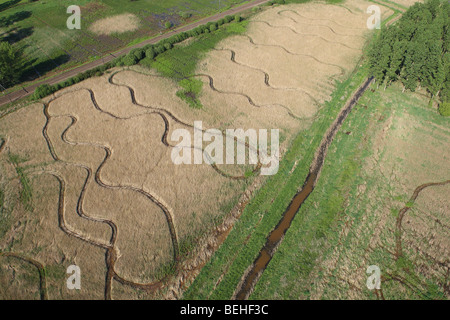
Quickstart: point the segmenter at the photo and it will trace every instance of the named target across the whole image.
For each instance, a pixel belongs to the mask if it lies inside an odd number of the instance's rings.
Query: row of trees
[[[397,23],[381,32],[369,51],[369,58],[370,70],[380,86],[388,87],[392,82],[401,81],[405,90],[415,91],[419,86],[425,88],[430,94],[432,99],[439,100],[441,105],[450,103],[450,5],[448,1],[442,2],[438,0],[431,0],[424,3],[417,3],[408,9]]]

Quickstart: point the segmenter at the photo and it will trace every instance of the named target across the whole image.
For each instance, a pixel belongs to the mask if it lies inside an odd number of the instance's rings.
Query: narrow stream
[[[278,247],[281,243],[285,234],[289,228],[296,214],[304,202],[313,191],[323,166],[327,150],[343,122],[362,95],[373,81],[373,77],[369,77],[357,91],[352,98],[342,110],[325,135],[317,151],[310,167],[309,173],[300,191],[293,198],[278,224],[270,233],[264,246],[248,272],[244,275],[233,296],[235,300],[246,300],[252,292],[256,284],[271,260]]]

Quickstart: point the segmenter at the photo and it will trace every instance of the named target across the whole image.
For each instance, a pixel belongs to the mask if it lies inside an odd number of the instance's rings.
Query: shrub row
[[[32,97],[33,100],[38,100],[47,96],[59,90],[77,83],[94,76],[100,76],[108,69],[118,66],[131,66],[136,64],[146,57],[152,59],[168,50],[172,49],[175,44],[182,42],[187,39],[198,36],[202,34],[212,32],[216,30],[222,25],[233,21],[238,22],[242,21],[242,17],[238,15],[234,16],[229,16],[229,15],[215,22],[210,22],[204,25],[199,26],[189,31],[179,33],[161,41],[156,44],[147,45],[141,48],[132,49],[128,54],[117,58],[110,62],[82,73],[63,82],[53,85],[44,84],[39,86],[35,91]]]

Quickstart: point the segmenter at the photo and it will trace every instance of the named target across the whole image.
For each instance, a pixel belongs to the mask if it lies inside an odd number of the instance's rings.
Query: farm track
[[[93,90],[85,88],[79,88],[75,90],[69,90],[60,95],[54,97],[44,104],[44,113],[46,120],[42,133],[52,157],[56,162],[84,169],[86,173],[86,178],[77,202],[77,214],[82,218],[95,223],[107,224],[111,230],[111,238],[108,243],[98,242],[70,229],[65,222],[65,214],[64,210],[66,181],[60,174],[54,171],[42,171],[37,174],[50,174],[58,180],[60,189],[58,212],[58,222],[60,229],[70,236],[74,237],[96,247],[106,250],[106,263],[107,271],[105,289],[105,299],[111,299],[111,293],[112,279],[122,284],[145,290],[154,290],[161,287],[168,276],[155,282],[144,284],[134,282],[123,278],[115,270],[115,264],[117,260],[117,253],[116,244],[118,227],[112,220],[94,218],[85,213],[83,209],[84,198],[93,179],[101,187],[112,190],[126,190],[140,194],[159,207],[164,213],[171,237],[173,249],[173,260],[177,269],[179,260],[178,240],[171,213],[158,197],[140,188],[126,185],[113,185],[105,183],[101,177],[101,171],[111,156],[112,151],[109,147],[94,143],[78,142],[72,142],[67,138],[67,134],[73,126],[77,123],[78,119],[70,114],[51,116],[48,110],[52,102],[67,94],[82,91],[87,91],[95,109],[117,120],[127,120],[150,114],[159,114],[165,123],[165,131],[160,141],[167,147],[172,147],[167,140],[169,130],[169,121],[166,115],[178,123],[190,127],[194,126],[185,123],[163,108],[155,108],[139,104],[136,99],[134,89],[126,85],[114,83],[113,78],[120,71],[111,75],[107,81],[111,84],[128,88],[132,103],[149,111],[128,117],[120,117],[102,109],[96,100]],[[65,143],[74,146],[83,146],[104,149],[105,156],[95,172],[89,167],[82,164],[69,162],[61,159],[57,154],[47,131],[52,118],[69,117],[71,122],[61,135],[61,140]],[[220,170],[214,163],[212,168],[221,175],[227,178],[237,180],[248,179],[243,176],[231,176]],[[260,162],[253,171],[255,174],[262,167]],[[3,143],[1,149],[6,144]]]
[[[212,22],[225,17],[227,15],[231,15],[239,13],[252,8],[269,1],[270,0],[255,0],[237,7],[232,8],[226,11],[205,18],[188,25],[183,26],[172,32],[168,32],[164,34],[130,47],[124,48],[112,54],[108,54],[95,61],[89,62],[83,65],[70,70],[56,74],[54,77],[45,79],[41,83],[28,85],[24,90],[19,90],[6,94],[0,98],[0,106],[26,97],[32,94],[39,84],[55,84],[66,80],[78,74],[105,64],[113,60],[117,56],[126,54],[135,48],[139,48],[149,44],[154,44],[161,40],[171,37],[172,35],[188,31],[208,22]]]
[[[402,208],[399,212],[396,223],[396,245],[395,258],[396,260],[403,256],[402,239],[402,222],[406,213],[409,211],[419,195],[424,189],[435,186],[442,186],[450,183],[450,180],[445,180],[447,181],[432,183],[426,183],[419,186],[415,189],[413,193],[406,206]]]
[[[39,262],[33,259],[27,257],[21,254],[16,253],[12,252],[0,252],[0,257],[10,257],[23,261],[32,265],[38,270],[39,274],[40,283],[39,285],[40,299],[43,300],[48,300],[47,286],[46,281],[45,267]]]
[[[247,35],[237,35],[241,37],[246,37],[249,41],[252,44],[256,46],[262,46],[279,48],[286,52],[287,53],[294,56],[305,56],[310,58],[322,64],[335,67],[339,69],[341,73],[337,76],[341,76],[345,74],[345,69],[342,67],[338,65],[333,64],[324,62],[311,55],[292,52],[283,46],[281,45],[275,45],[258,43],[254,42],[253,38]]]
[[[291,17],[282,14],[285,12],[291,12],[304,19],[314,21],[329,21],[333,23],[342,28],[350,30],[359,30],[363,28],[358,28],[350,27],[341,24],[331,19],[317,19],[306,17],[302,15],[296,11],[291,9],[287,9],[283,10],[280,10],[277,14],[284,17],[288,18],[295,22],[300,24],[304,24],[297,21]],[[344,6],[338,6],[347,9],[348,11],[354,15],[357,15]],[[318,25],[320,26],[329,27],[328,25]]]
[[[264,246],[260,251],[258,256],[245,272],[233,295],[232,299],[239,300],[244,300],[248,298],[253,291],[256,284],[267,267],[278,248],[297,213],[304,202],[314,190],[316,182],[318,181],[325,159],[329,147],[340,127],[360,98],[373,81],[373,77],[369,77],[358,89],[340,112],[324,136],[320,145],[315,154],[307,177],[299,192],[295,195],[276,227],[271,231],[267,238]]]

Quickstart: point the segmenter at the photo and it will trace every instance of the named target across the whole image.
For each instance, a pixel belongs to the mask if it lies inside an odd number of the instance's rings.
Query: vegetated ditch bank
[[[344,121],[352,109],[356,104],[364,92],[368,89],[374,78],[370,77],[362,84],[349,101],[339,113],[336,119],[327,131],[313,158],[308,175],[300,191],[296,193],[277,225],[270,233],[263,248],[261,250],[257,258],[244,274],[232,298],[238,300],[243,300],[248,298],[252,292],[256,284],[277,250],[297,213],[304,202],[313,191],[323,166],[327,151],[336,134]]]

